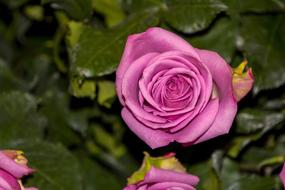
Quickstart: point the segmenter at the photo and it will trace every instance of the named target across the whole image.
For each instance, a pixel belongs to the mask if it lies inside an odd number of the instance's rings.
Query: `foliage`
[[[162,155],[170,151],[177,152],[177,156],[190,172],[202,178],[197,190],[281,190],[281,185],[277,176],[285,159],[285,131],[284,127],[285,115],[285,0],[126,0],[0,0],[0,149],[23,149],[30,161],[30,165],[38,171],[24,182],[31,186],[36,186],[43,190],[55,189],[60,190],[122,189],[127,179],[139,166],[143,157],[143,150],[155,155]],[[229,134],[191,147],[183,147],[176,145],[151,151],[146,145],[130,132],[120,118],[120,106],[114,90],[114,76],[127,36],[131,34],[141,32],[152,26],[159,26],[177,33],[196,47],[218,51],[233,67],[246,57],[253,69],[255,84],[253,92],[240,102],[238,115]]]

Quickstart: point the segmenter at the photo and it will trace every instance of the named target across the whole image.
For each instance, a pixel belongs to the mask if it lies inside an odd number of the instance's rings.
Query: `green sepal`
[[[132,176],[128,178],[128,185],[135,184],[143,180],[145,176],[151,168],[152,167],[174,171],[179,172],[186,173],[186,170],[180,162],[175,157],[175,153],[170,153],[164,156],[158,157],[152,157],[146,152],[144,152],[145,157],[144,158],[143,163],[139,170],[135,172],[134,172]]]

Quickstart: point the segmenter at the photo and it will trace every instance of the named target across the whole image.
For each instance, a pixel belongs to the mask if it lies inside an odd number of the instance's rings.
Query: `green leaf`
[[[46,125],[46,121],[44,117],[37,112],[37,102],[35,98],[29,94],[20,92],[13,91],[8,93],[1,93],[0,96],[0,145],[3,149],[7,146],[17,145],[18,144],[25,140],[31,140],[42,139],[44,126]]]
[[[106,22],[109,27],[116,25],[122,21],[125,17],[125,15],[121,7],[120,6],[119,0],[92,0],[94,9],[98,12],[104,15],[105,17]]]
[[[113,155],[118,158],[124,155],[126,151],[126,147],[120,142],[118,142],[118,139],[114,137],[111,133],[109,133],[99,125],[94,125],[92,128],[93,135],[95,139],[95,140],[100,146],[105,148],[107,150]]]
[[[237,24],[235,21],[228,18],[223,18],[219,20],[218,20],[210,30],[202,35],[196,35],[192,37],[190,35],[189,40],[190,42],[193,46],[198,48],[212,50],[217,52],[222,56],[229,62],[232,60],[233,55],[235,51],[235,42],[238,32]]]
[[[77,44],[81,34],[83,28],[83,24],[81,22],[71,21],[69,22],[68,23],[68,35],[66,36],[66,40],[69,46],[69,47],[74,48],[76,44]]]
[[[37,6],[37,5],[35,6],[29,6],[25,7],[24,11],[28,17],[37,21],[42,21],[44,18],[44,10],[42,6]]]
[[[49,190],[53,189],[60,190],[82,190],[82,177],[78,161],[72,154],[59,144],[53,144],[45,142],[36,141],[30,141],[14,147],[18,149],[23,150],[29,162],[30,167],[34,168],[36,171],[31,178],[28,179],[28,186],[33,186],[39,189],[44,190]]]
[[[99,91],[98,96],[98,103],[108,108],[110,108],[114,100],[116,95],[115,86],[114,82],[109,81],[105,80],[106,81],[99,81],[98,84]]]
[[[79,98],[88,97],[92,99],[94,99],[96,96],[96,85],[95,81],[91,80],[83,80],[75,77],[71,79],[71,81],[70,90],[69,90],[72,95]]]
[[[28,90],[33,90],[33,93],[38,95],[43,93],[49,89],[54,88],[56,88],[60,84],[62,83],[58,80],[58,76],[54,75],[53,76],[54,69],[51,64],[52,64],[52,61],[48,54],[43,53],[39,53],[41,51],[44,51],[41,46],[43,44],[33,44],[33,47],[37,49],[34,51],[39,51],[39,52],[34,52],[32,57],[31,55],[31,51],[26,50],[20,53],[24,54],[19,57],[23,57],[22,56],[25,58],[20,58],[22,63],[18,65],[15,74],[21,81],[25,85],[25,89]],[[37,43],[43,43],[45,42],[41,41]],[[26,49],[32,48],[32,47],[30,47]]]
[[[156,25],[158,21],[154,11],[147,11],[145,12],[141,12],[137,14],[132,16],[126,23],[115,28],[107,30],[99,31],[94,30],[94,28],[88,26],[84,26],[84,27],[77,45],[71,52],[71,72],[72,76],[89,77],[93,77],[100,76],[111,73],[115,70],[119,62],[123,49],[125,43],[128,35],[135,33],[141,32],[147,29],[148,27]]]
[[[239,133],[245,134],[257,132],[263,130],[268,130],[277,125],[285,119],[285,114],[281,112],[263,111],[265,110],[255,109],[246,109],[241,111],[240,111],[236,119],[237,123],[236,131]]]
[[[42,4],[51,4],[52,7],[57,9],[64,10],[70,17],[75,19],[78,20],[82,20],[87,19],[91,16],[92,12],[92,5],[91,0],[41,0]]]
[[[26,37],[26,33],[29,29],[31,26],[31,20],[24,16],[24,14],[19,11],[15,11],[13,15],[13,17],[12,21],[9,26],[8,29],[5,34],[5,37],[7,41],[20,40],[20,41],[25,39]],[[13,53],[15,53],[14,51]]]
[[[165,18],[166,22],[176,29],[182,32],[187,33],[192,33],[203,30],[208,27],[219,13],[223,11],[227,8],[221,1],[217,0],[166,0],[166,8],[163,13],[163,18]]]
[[[269,131],[273,129],[275,128],[273,127],[280,126],[276,124],[274,125],[268,125],[263,127],[262,130],[257,132],[253,134],[248,135],[240,136],[235,137],[231,143],[231,145],[229,149],[228,150],[228,155],[235,158],[240,154],[243,149],[249,145],[249,144],[258,140],[262,137]],[[267,123],[271,124],[270,122]]]
[[[236,131],[241,134],[244,134],[241,136],[237,136],[233,138],[230,148],[228,150],[228,155],[235,158],[239,155],[241,151],[251,143],[258,140],[271,130],[275,129],[281,125],[285,118],[285,116],[283,112],[277,112],[254,109],[244,109],[246,110],[241,110],[237,117],[236,121],[237,121]]]
[[[25,90],[25,87],[23,82],[15,76],[7,65],[0,59],[0,92],[8,91],[17,89],[20,90]]]
[[[285,106],[285,94],[282,94],[284,95],[280,95],[282,96],[275,99],[267,100],[263,103],[264,108],[272,110],[282,110]]]
[[[285,5],[284,1],[280,0],[248,0],[244,1],[236,0],[222,0],[228,7],[230,13],[244,13],[248,12],[261,13],[285,10]]]
[[[9,37],[8,33],[7,35],[8,28],[4,22],[0,20],[0,56],[1,62],[5,60],[5,61],[10,62],[13,58],[13,52],[14,54],[12,47],[10,43],[8,42],[7,37]]]
[[[40,110],[43,115],[45,115],[48,120],[46,133],[49,140],[60,142],[66,145],[80,144],[80,138],[76,132],[79,132],[82,136],[86,135],[88,124],[88,118],[92,116],[92,111],[83,109],[78,110],[74,111],[69,108],[69,96],[65,93],[58,91],[53,92],[49,92],[45,94],[42,98],[41,110]]]
[[[150,10],[161,9],[165,8],[165,2],[164,4],[163,0],[129,0],[123,0],[122,3],[123,7],[127,12],[132,13],[138,13],[136,12],[148,9]]]
[[[80,154],[79,158],[82,170],[83,170],[83,176],[84,190],[101,190],[105,189],[112,190],[118,190],[123,188],[118,179],[109,169],[105,168],[97,162],[86,157],[84,157]]]
[[[212,167],[210,162],[200,162],[202,163],[197,163],[191,166],[190,165],[189,172],[190,173],[194,175],[199,176],[200,181],[199,182],[197,186],[197,189],[202,190],[220,190],[220,183],[218,178],[215,172]]]
[[[263,167],[265,166],[277,164],[278,165],[284,163],[284,161],[285,157],[283,156],[285,149],[283,145],[281,144],[276,144],[276,146],[272,148],[273,147],[254,147],[256,146],[251,147],[245,151],[241,158],[242,159],[242,163],[252,167],[256,167],[259,170]]]
[[[248,136],[243,136],[234,138],[232,142],[231,143],[230,148],[228,150],[227,154],[231,157],[235,158],[238,157],[238,156],[243,149],[251,143],[249,142],[251,142],[257,139],[259,137],[255,135],[250,135]]]
[[[221,173],[220,171],[219,175],[222,182],[223,187],[222,189],[226,190],[227,188],[227,187],[231,186],[234,181],[238,181],[239,177],[240,179],[240,174],[239,169],[237,163],[231,160],[232,159],[225,158],[223,161]]]
[[[260,139],[265,134],[272,129],[273,129],[273,126],[270,127],[266,128],[264,128],[259,132],[250,135],[242,136],[238,136],[236,137],[232,140],[230,148],[229,147],[228,152],[227,154],[232,157],[235,158],[241,153],[241,151],[251,143],[256,141]]]
[[[220,178],[223,183],[223,190],[261,190],[259,189],[269,190],[273,189],[276,183],[276,181],[274,177],[263,177],[258,175],[252,174],[248,174],[241,172],[239,167],[237,163],[229,159],[224,159],[222,171],[221,170]]]
[[[258,190],[262,189],[267,190],[271,190],[275,185],[275,178],[271,177],[261,177],[253,175],[251,176],[246,176],[242,177],[237,180],[232,182],[229,186],[224,188],[224,190]]]
[[[13,8],[17,8],[23,5],[29,1],[31,0],[14,0],[8,1],[4,0],[0,0],[0,2],[6,4],[10,7]]]
[[[251,16],[243,17],[242,21],[241,36],[241,46],[248,56],[250,62],[252,66],[253,72],[255,79],[254,92],[257,93],[262,90],[269,89],[277,88],[285,83],[285,69],[284,65],[285,55],[283,49],[284,49],[285,39],[284,33],[285,33],[285,15],[269,15],[267,16]]]

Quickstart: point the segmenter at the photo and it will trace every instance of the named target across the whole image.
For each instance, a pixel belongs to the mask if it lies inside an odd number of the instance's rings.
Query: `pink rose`
[[[138,171],[134,172],[132,176],[128,178],[128,186],[123,189],[126,190],[148,190],[163,189],[195,190],[195,187],[199,181],[199,177],[186,173],[186,169],[183,166],[177,159],[175,156],[175,153],[170,153],[166,155],[159,157],[151,157],[148,153],[144,152],[145,156],[142,165]]]
[[[188,43],[178,36],[161,28],[150,28],[145,32],[129,36],[125,48],[121,61],[116,74],[116,89],[121,103],[124,107],[122,111],[122,117],[131,130],[151,147],[154,148],[165,146],[174,141],[187,145],[198,143],[229,132],[231,126],[237,111],[237,101],[251,89],[253,81],[251,70],[246,73],[235,72],[225,61],[223,58],[213,51],[203,50],[194,48]],[[243,81],[244,75],[249,76],[248,82]],[[234,80],[234,76],[239,77],[240,80]],[[233,89],[233,79],[235,86],[238,89]]]
[[[285,189],[285,165],[284,163],[281,173],[279,175],[280,178],[283,184],[283,185]]]
[[[19,151],[14,151],[10,150],[8,151],[0,151],[0,190],[24,190],[24,188],[21,183],[21,178],[26,175],[31,174],[34,170],[30,169],[27,165],[27,159],[23,156],[23,152]],[[31,190],[36,190],[36,188],[31,188]],[[27,190],[29,189],[28,187]]]
[[[123,189],[126,190],[149,190],[164,189],[191,190],[195,190],[195,187],[199,181],[198,177],[185,173],[181,173],[173,171],[152,167],[147,173],[144,178],[144,180],[139,182],[136,184],[129,185]]]

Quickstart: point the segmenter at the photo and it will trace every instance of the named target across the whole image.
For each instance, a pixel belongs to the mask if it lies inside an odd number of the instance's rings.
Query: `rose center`
[[[192,80],[193,80],[190,76],[183,74],[178,74],[180,73],[176,74],[166,74],[158,78],[154,85],[153,84],[152,92],[152,96],[154,100],[158,103],[162,105],[166,110],[171,109],[169,110],[176,109],[182,109],[186,107],[192,99],[193,95]]]
[[[166,83],[166,93],[167,97],[171,99],[172,98],[178,98],[182,95],[183,96],[186,91],[190,88],[190,84],[185,80],[184,76],[180,75],[175,75],[177,76],[172,76]]]

